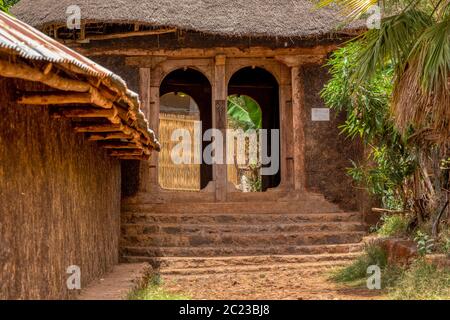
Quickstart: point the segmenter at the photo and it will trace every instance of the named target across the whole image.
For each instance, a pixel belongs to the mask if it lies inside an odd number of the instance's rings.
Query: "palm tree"
[[[412,146],[419,165],[413,177],[413,191],[412,202],[419,221],[426,215],[431,216],[433,237],[437,235],[439,223],[449,204],[449,194],[447,189],[450,184],[448,163],[450,150],[450,90],[449,86],[450,64],[450,0],[320,0],[319,6],[334,4],[342,8],[341,12],[351,21],[362,19],[371,7],[376,4],[380,5],[384,14],[379,29],[369,29],[357,38],[360,49],[354,67],[348,76],[356,88],[370,81],[379,71],[393,67],[393,91],[389,102],[392,116],[397,128],[407,139],[407,143]],[[428,206],[424,210],[424,203]]]
[[[382,18],[380,29],[371,29],[363,33],[359,39],[364,45],[359,57],[358,66],[352,76],[355,82],[359,82],[368,79],[388,63],[394,65],[394,91],[391,105],[398,128],[404,132],[412,126],[434,142],[441,143],[447,143],[450,136],[450,99],[449,84],[450,62],[450,0],[386,0],[382,1],[370,0],[321,0],[319,6],[329,5],[334,3],[343,8],[342,12],[351,20],[361,18],[372,5],[380,4],[386,17]]]

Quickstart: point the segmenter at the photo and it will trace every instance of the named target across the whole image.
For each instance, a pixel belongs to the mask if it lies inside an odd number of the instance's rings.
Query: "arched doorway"
[[[273,130],[280,130],[279,99],[279,86],[277,81],[273,75],[265,69],[257,67],[245,67],[236,72],[231,78],[228,84],[228,92],[229,96],[237,95],[238,96],[247,96],[252,98],[260,106],[262,113],[262,129]],[[266,175],[262,176],[261,189],[265,191],[270,188],[277,187],[280,183],[282,177],[279,169],[275,175]],[[271,148],[273,143],[277,143],[278,149],[277,155],[280,156],[280,141],[273,141],[268,133],[266,151],[270,157]]]
[[[169,143],[172,129],[185,129],[192,133],[196,122],[200,124],[199,135],[202,137],[204,132],[212,127],[212,111],[211,107],[212,95],[211,85],[207,78],[200,72],[194,69],[188,68],[183,69],[178,69],[170,73],[165,77],[160,86],[160,139],[162,143]],[[212,166],[205,163],[179,166],[178,170],[184,171],[180,173],[175,170],[166,170],[171,164],[171,159],[165,159],[160,157],[159,166],[159,175],[160,185],[163,189],[165,184],[168,189],[177,190],[199,190],[205,188],[212,179]],[[200,147],[195,151],[195,143],[191,142],[193,147],[192,152],[198,152],[200,159],[206,144],[200,139],[199,143]],[[161,183],[161,179],[165,179],[166,183]],[[197,178],[197,184],[192,183]],[[194,139],[194,135],[190,136]]]

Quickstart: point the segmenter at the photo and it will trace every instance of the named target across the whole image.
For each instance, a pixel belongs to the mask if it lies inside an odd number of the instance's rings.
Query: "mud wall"
[[[320,97],[320,92],[329,78],[328,70],[325,67],[317,65],[306,66],[302,69],[305,92],[305,112],[306,166],[307,188],[312,191],[316,191],[324,194],[328,200],[339,204],[342,208],[350,210],[358,209],[358,200],[361,196],[361,192],[352,186],[354,181],[346,174],[348,168],[352,166],[351,160],[358,161],[362,156],[363,150],[361,144],[357,141],[347,139],[345,135],[340,134],[339,126],[345,122],[346,116],[344,113],[337,113],[333,110],[330,110],[330,121],[318,122],[320,121],[312,121],[312,108],[325,108],[324,102]]]
[[[92,142],[87,141],[81,134],[76,134],[67,120],[50,118],[47,107],[18,106],[11,102],[17,86],[9,80],[0,77],[0,113],[2,117],[0,124],[0,299],[58,299],[75,298],[76,292],[67,290],[66,282],[69,275],[65,272],[70,265],[78,265],[81,269],[81,283],[82,287],[111,269],[118,261],[118,241],[120,229],[120,163],[106,155],[105,151]]]

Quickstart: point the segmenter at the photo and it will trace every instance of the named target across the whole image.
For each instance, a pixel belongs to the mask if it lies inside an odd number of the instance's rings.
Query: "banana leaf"
[[[247,96],[238,96],[234,95],[228,97],[228,104],[227,108],[228,118],[232,125],[242,129],[245,131],[252,130],[257,130],[262,128],[262,113],[261,109],[255,100]]]

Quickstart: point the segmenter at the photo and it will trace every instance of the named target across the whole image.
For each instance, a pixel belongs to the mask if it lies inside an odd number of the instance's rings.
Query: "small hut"
[[[120,77],[22,22],[0,11],[0,112],[2,116],[0,129],[0,299],[53,299],[74,297],[75,293],[66,284],[71,266],[77,266],[81,272],[81,283],[85,285],[109,271],[118,263],[120,224],[121,175],[120,160],[148,159],[153,151],[161,147],[141,110],[138,95],[129,90],[126,84]]]

